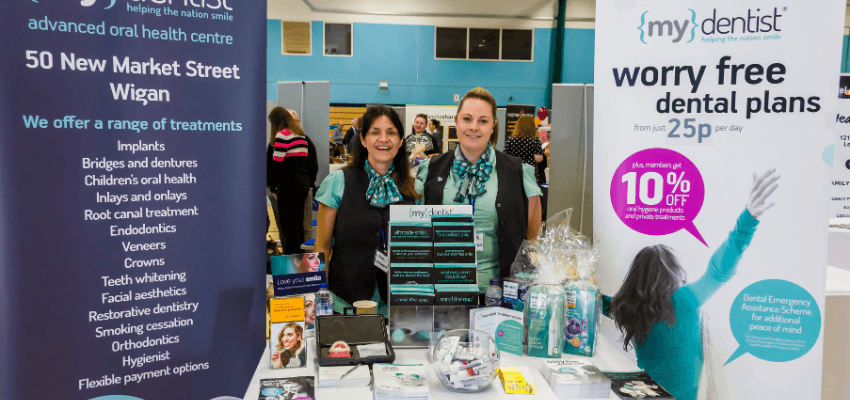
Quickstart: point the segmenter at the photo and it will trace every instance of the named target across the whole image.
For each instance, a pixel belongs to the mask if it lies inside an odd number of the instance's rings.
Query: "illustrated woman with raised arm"
[[[633,345],[637,357],[638,365],[679,400],[696,400],[704,362],[700,309],[717,291],[720,287],[734,276],[738,262],[749,245],[764,212],[773,206],[768,199],[777,187],[778,174],[772,169],[759,176],[753,175],[754,181],[746,207],[737,219],[735,226],[727,238],[713,254],[704,275],[694,282],[687,283],[685,273],[670,248],[660,244],[643,248],[635,257],[619,291],[613,297],[603,296],[603,313],[612,319],[624,336],[624,350]]]

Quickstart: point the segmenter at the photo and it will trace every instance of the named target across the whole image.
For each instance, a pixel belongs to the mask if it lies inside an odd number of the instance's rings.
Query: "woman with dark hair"
[[[526,115],[520,117],[516,122],[513,135],[507,138],[505,145],[505,153],[521,159],[523,163],[533,167],[536,180],[539,185],[545,183],[545,177],[541,176],[540,170],[537,165],[544,160],[542,144],[533,118]]]
[[[304,241],[303,221],[304,217],[304,206],[309,190],[313,187],[318,171],[318,163],[315,147],[288,110],[282,107],[275,107],[268,116],[271,127],[267,157],[267,184],[277,202],[279,219],[278,224],[285,254],[302,253],[300,246]]]
[[[321,258],[319,253],[305,253],[298,260],[294,260],[295,265],[296,273],[300,273],[317,272],[323,267]]]
[[[306,354],[305,350],[306,344],[303,338],[303,328],[295,322],[288,322],[281,330],[278,336],[278,342],[275,348],[276,351],[272,354],[272,363],[274,368],[303,367],[306,363]]]
[[[759,177],[755,177],[748,204],[737,220],[736,226],[725,241],[713,254],[705,274],[695,282],[687,283],[685,273],[670,248],[663,245],[650,246],[643,249],[636,255],[619,291],[613,297],[603,296],[603,313],[612,319],[624,336],[623,344],[625,351],[631,345],[635,350],[639,366],[678,400],[696,400],[704,362],[702,327],[699,310],[723,284],[734,276],[738,262],[751,241],[762,214],[775,204],[765,202],[777,187],[778,175],[772,176],[776,169],[771,169]]]
[[[376,251],[386,251],[390,204],[413,204],[415,199],[419,197],[414,190],[414,183],[404,151],[400,149],[403,143],[404,129],[397,113],[391,108],[384,106],[373,106],[368,109],[362,118],[362,133],[356,137],[352,162],[345,168],[327,175],[315,197],[319,204],[317,237],[314,251],[326,253],[329,288],[334,295],[333,309],[338,313],[358,300],[371,300],[378,303],[378,311],[387,315],[387,274],[375,266]]]
[[[498,138],[498,122],[496,118],[496,101],[488,91],[482,88],[475,88],[466,93],[459,105],[455,119],[459,144],[457,148],[429,159],[420,164],[417,176],[417,190],[424,194],[424,205],[472,205],[476,233],[483,234],[483,250],[477,253],[477,265],[479,292],[483,294],[489,285],[490,278],[506,278],[510,273],[510,268],[524,239],[537,238],[541,224],[541,191],[535,181],[533,169],[519,160],[494,148]]]

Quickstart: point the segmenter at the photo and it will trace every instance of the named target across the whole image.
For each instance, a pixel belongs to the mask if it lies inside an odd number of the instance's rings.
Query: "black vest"
[[[510,275],[510,268],[525,237],[528,224],[528,198],[524,193],[522,164],[521,160],[494,149],[496,156],[496,173],[498,177],[498,187],[496,197],[496,210],[498,221],[496,233],[498,239],[500,276],[503,278]],[[452,200],[444,202],[443,193],[447,178],[451,171],[455,158],[453,150],[431,158],[424,190],[425,204],[434,205],[453,204]]]
[[[343,170],[345,182],[344,191],[337,213],[333,234],[333,255],[329,267],[329,288],[335,294],[350,303],[361,300],[371,300],[376,283],[383,300],[387,302],[387,275],[374,265],[375,250],[379,248],[383,249],[383,236],[388,235],[389,206],[382,209],[371,206],[365,196],[370,182],[364,169],[347,169]],[[414,204],[412,199],[405,198],[403,201],[395,204]]]

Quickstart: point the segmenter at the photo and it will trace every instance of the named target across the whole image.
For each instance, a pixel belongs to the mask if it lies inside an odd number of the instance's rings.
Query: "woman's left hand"
[[[772,207],[776,203],[772,203],[767,204],[766,202],[770,195],[775,191],[778,186],[775,182],[782,176],[778,175],[772,175],[776,172],[776,168],[772,168],[760,176],[755,173],[753,175],[753,185],[750,194],[747,209],[754,218],[759,219],[764,212]]]

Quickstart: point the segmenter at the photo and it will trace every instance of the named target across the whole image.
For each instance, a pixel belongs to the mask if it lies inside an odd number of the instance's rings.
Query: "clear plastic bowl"
[[[500,364],[500,353],[493,338],[486,333],[476,330],[458,329],[444,332],[437,341],[432,354],[432,364],[436,374],[443,385],[453,391],[465,393],[482,391],[488,388],[497,375],[497,371]]]

